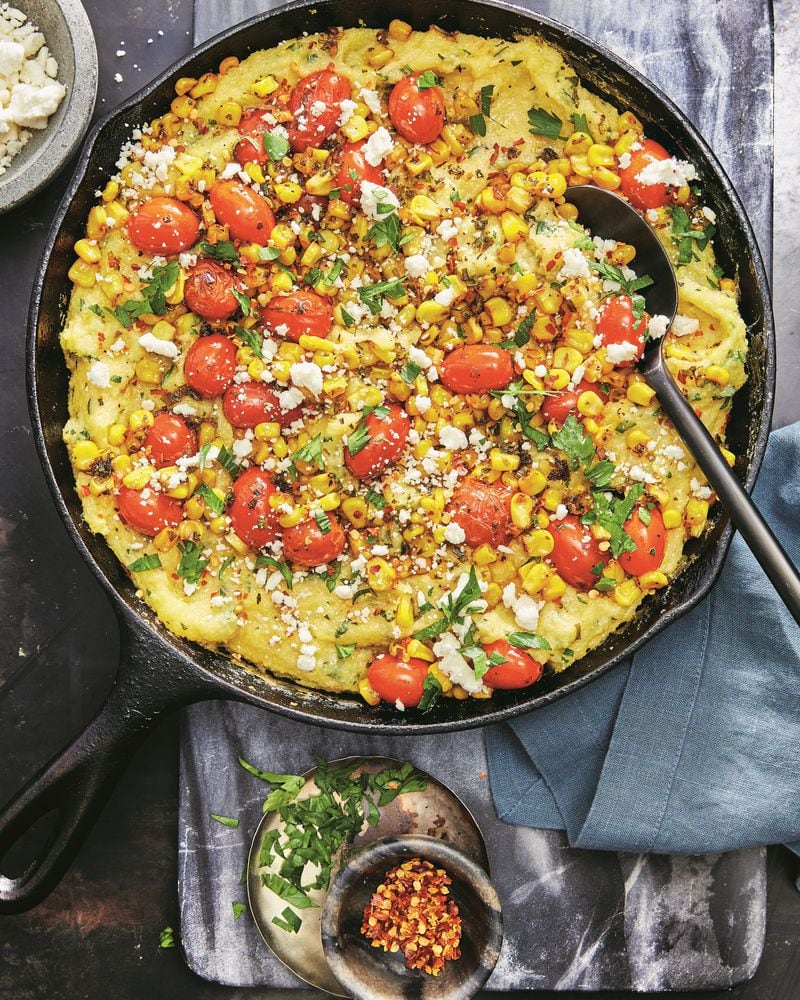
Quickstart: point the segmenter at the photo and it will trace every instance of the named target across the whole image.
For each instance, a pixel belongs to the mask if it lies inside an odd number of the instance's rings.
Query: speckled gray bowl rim
[[[52,179],[62,168],[82,142],[91,121],[96,101],[98,86],[98,57],[94,34],[87,14],[79,0],[46,0],[49,4],[60,11],[69,33],[75,70],[72,79],[63,79],[60,65],[59,78],[67,88],[66,107],[59,121],[50,122],[44,132],[46,138],[32,149],[30,141],[12,162],[15,166],[19,161],[24,169],[5,180],[0,175],[0,214],[6,213],[29,199]],[[28,6],[23,0],[10,0],[10,5],[23,10]],[[42,28],[51,51],[55,48],[47,32]],[[29,16],[36,22],[36,15],[31,12]]]
[[[362,878],[372,869],[374,857],[384,855],[388,866],[406,856],[419,856],[455,870],[474,883],[478,895],[487,894],[493,905],[485,905],[487,928],[486,943],[479,956],[479,964],[468,978],[443,997],[464,998],[474,996],[489,978],[499,959],[503,941],[502,906],[496,890],[490,879],[490,873],[456,847],[435,837],[414,834],[390,836],[366,845],[351,856],[335,876],[322,907],[321,930],[323,949],[330,968],[345,990],[356,990],[356,982],[340,976],[350,967],[344,954],[331,944],[336,936],[339,912],[348,886]],[[367,997],[366,993],[348,995]]]

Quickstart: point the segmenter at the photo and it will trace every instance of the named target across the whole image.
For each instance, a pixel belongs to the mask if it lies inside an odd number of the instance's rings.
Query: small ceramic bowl
[[[45,36],[45,43],[59,64],[58,80],[66,87],[66,95],[44,130],[32,130],[32,137],[0,177],[0,213],[6,212],[27,200],[54,177],[81,143],[90,123],[96,100],[98,80],[98,61],[95,41],[91,25],[80,0],[12,0],[11,5],[25,13],[29,21],[36,25]]]
[[[412,835],[385,838],[368,845],[349,859],[333,881],[322,911],[321,928],[323,949],[332,972],[341,985],[354,1000],[396,1000],[400,996],[409,1000],[464,1000],[474,996],[489,977],[498,959],[502,942],[502,919],[499,899],[486,871],[454,847],[436,838]],[[450,894],[458,906],[462,922],[461,958],[448,962],[438,976],[407,968],[402,952],[388,953],[372,945],[361,932],[362,915],[373,893],[391,868],[417,856],[445,870],[452,880]]]

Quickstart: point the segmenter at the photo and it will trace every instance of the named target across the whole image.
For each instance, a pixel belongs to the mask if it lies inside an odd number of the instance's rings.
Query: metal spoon
[[[800,623],[800,575],[757,508],[724,459],[718,446],[680,390],[666,365],[664,354],[664,338],[647,341],[638,369],[656,393],[662,409],[670,419],[727,510],[734,524],[762,567],[796,622]],[[675,273],[666,251],[654,231],[628,203],[613,193],[593,186],[576,186],[566,191],[566,200],[577,207],[580,221],[594,234],[636,247],[636,270],[653,278],[653,284],[642,291],[649,314],[667,316],[671,327],[678,307],[678,286]]]

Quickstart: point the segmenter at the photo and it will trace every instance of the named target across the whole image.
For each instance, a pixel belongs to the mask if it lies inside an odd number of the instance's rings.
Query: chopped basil
[[[248,347],[252,350],[256,357],[263,360],[263,337],[254,329],[248,329],[236,323],[233,328],[235,335]]]
[[[238,302],[244,316],[249,316],[251,313],[252,303],[249,297],[236,289],[231,289],[232,293]]]
[[[217,463],[229,473],[233,478],[237,477],[240,471],[240,467],[236,462],[232,454],[224,444],[220,449],[216,459]]]
[[[265,132],[263,138],[263,145],[264,149],[273,161],[278,161],[288,154],[290,148],[288,138],[285,136],[272,132]]]
[[[291,569],[287,563],[280,561],[269,555],[261,554],[256,559],[255,568],[268,567],[278,571],[283,578],[289,590],[293,589],[293,574]]]
[[[441,85],[441,81],[437,75],[431,70],[427,70],[418,77],[417,84],[417,88],[421,91],[433,87],[437,87]]]
[[[522,348],[528,344],[531,336],[530,332],[534,322],[536,314],[533,309],[521,322],[515,333],[513,338],[501,342],[499,346],[507,349]]]
[[[321,510],[315,510],[313,516],[322,534],[325,535],[329,533],[332,527],[330,519],[327,513]]]
[[[339,643],[335,644],[337,659],[342,660],[349,658],[357,648],[355,643],[344,645]]]
[[[167,309],[166,294],[179,278],[180,266],[176,260],[165,265],[156,266],[152,267],[152,276],[146,284],[140,289],[141,298],[128,301],[112,309],[106,308],[106,312],[115,317],[124,328],[130,329],[135,321],[142,315],[150,313],[157,315],[163,315]]]
[[[614,464],[607,460],[602,460],[592,465],[585,470],[586,478],[598,489],[604,488],[609,486],[616,468]]]
[[[549,642],[543,637],[536,634],[523,632],[516,632],[508,635],[507,640],[509,644],[518,648],[527,649],[534,649],[551,650],[552,648]]]
[[[246,903],[238,901],[232,901],[232,907],[233,917],[234,921],[238,920],[240,916],[248,910],[248,906]]]
[[[424,678],[422,697],[417,707],[421,713],[425,714],[432,709],[442,695],[443,691],[441,683],[430,673]]]
[[[279,918],[278,916],[273,917],[271,922],[280,928],[291,933],[297,933],[302,925],[302,920],[290,907],[286,907]]]
[[[261,246],[258,252],[260,260],[267,261],[275,261],[280,255],[280,251],[278,248],[269,246]]]
[[[414,362],[408,362],[403,368],[400,373],[403,380],[409,384],[412,384],[421,372],[422,370],[421,366]]]
[[[396,213],[392,209],[391,214],[386,214],[370,228],[366,235],[366,239],[374,241],[376,247],[379,248],[385,245],[391,246],[393,250],[397,251],[414,237],[410,233],[402,237],[402,226]]]
[[[222,825],[234,829],[239,827],[239,819],[228,817],[217,814],[210,814],[210,818]]]
[[[385,497],[380,493],[372,489],[368,489],[365,495],[366,501],[379,510],[381,510],[385,508],[387,504]]]
[[[302,462],[316,466],[319,469],[323,469],[325,464],[323,449],[323,441],[322,436],[318,434],[311,439],[290,456],[289,460],[290,464],[290,473],[293,477],[297,475],[297,470],[296,466],[297,462]]]
[[[174,938],[174,932],[172,928],[168,926],[163,929],[160,933],[159,940],[159,949],[170,949],[176,947],[176,942]]]
[[[626,551],[636,551],[636,544],[624,529],[624,525],[630,516],[637,502],[644,492],[643,483],[636,483],[629,490],[623,499],[615,498],[612,494],[603,492],[592,492],[593,507],[580,518],[583,524],[597,524],[609,532],[610,537],[609,541],[612,554],[616,559]]]
[[[341,312],[342,317],[345,327],[349,328],[353,326],[355,322],[354,318],[342,307]]]
[[[181,558],[177,570],[178,575],[190,584],[198,583],[210,560],[202,557],[202,548],[195,542],[189,540],[178,543],[178,548],[181,554]]]
[[[237,266],[241,263],[238,251],[231,241],[223,241],[213,244],[203,239],[198,245],[199,252],[206,256],[223,263],[229,263]]]
[[[212,513],[216,516],[221,515],[225,508],[225,503],[207,484],[202,483],[196,488],[196,493],[201,496],[208,506]]]
[[[361,301],[369,308],[371,315],[379,315],[384,298],[400,298],[406,293],[401,279],[393,278],[370,285],[359,287],[358,292]]]

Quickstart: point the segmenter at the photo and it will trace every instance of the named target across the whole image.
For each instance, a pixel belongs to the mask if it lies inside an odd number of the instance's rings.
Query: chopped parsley
[[[174,932],[172,927],[168,926],[163,929],[160,933],[158,947],[161,949],[170,949],[176,947],[176,942],[174,936]]]
[[[474,566],[470,566],[468,579],[456,597],[451,593],[446,595],[439,603],[439,609],[442,613],[443,617],[414,634],[414,638],[423,641],[435,638],[454,624],[462,624],[468,615],[480,607],[478,603],[481,598],[481,590]]]
[[[669,210],[672,218],[672,230],[671,234],[674,242],[678,246],[677,267],[690,263],[694,259],[698,259],[695,250],[702,252],[715,234],[716,228],[713,224],[701,229],[693,229],[690,216],[683,206],[675,206]]]
[[[481,113],[469,116],[469,124],[473,131],[479,136],[483,137],[487,134],[486,118],[491,119],[491,101],[494,91],[494,85],[490,84],[482,87],[480,91],[480,101]]]
[[[381,510],[385,508],[387,504],[385,497],[380,493],[370,488],[365,495],[365,500],[378,510]]]
[[[522,348],[529,343],[531,334],[530,332],[535,320],[536,315],[533,309],[521,322],[512,338],[501,342],[499,346],[507,349]]]
[[[408,362],[403,368],[400,373],[403,380],[409,384],[412,384],[422,371],[422,369],[420,365],[414,362]]]
[[[594,443],[574,414],[569,414],[560,429],[551,438],[552,444],[566,454],[572,469],[576,470],[582,465],[586,466],[593,459],[595,452]]]
[[[618,498],[607,492],[592,492],[593,507],[581,517],[581,522],[588,525],[596,523],[609,532],[610,537],[609,541],[612,554],[616,559],[626,551],[636,551],[636,544],[624,529],[624,525],[632,513],[637,502],[643,494],[644,488],[643,483],[635,483],[623,498]]]
[[[241,262],[237,249],[231,241],[223,241],[213,244],[205,240],[198,243],[198,251],[204,255],[222,263],[229,263],[239,267]]]
[[[528,109],[528,120],[531,134],[537,135],[552,139],[558,139],[562,128],[562,120],[556,116],[549,113],[542,107]]]
[[[374,241],[377,248],[387,245],[398,252],[402,246],[413,239],[413,235],[409,234],[402,236],[402,226],[396,213],[392,211],[373,225],[366,234],[366,239]],[[382,206],[378,206],[379,212]]]
[[[406,293],[401,279],[393,278],[370,285],[359,287],[358,292],[361,301],[369,308],[371,315],[379,315],[384,298],[400,298]]]
[[[265,246],[261,246],[258,251],[259,259],[265,261],[275,261],[280,255],[280,251],[277,247]]]
[[[240,471],[240,466],[236,462],[232,454],[224,444],[220,449],[216,458],[217,463],[229,473],[232,478],[236,478]]]
[[[591,136],[586,115],[581,113],[573,113],[570,117],[576,132],[580,132],[585,134]]]
[[[367,418],[373,414],[382,421],[389,413],[388,407],[384,406],[378,406],[376,407],[366,407],[363,411],[362,417],[347,439],[347,448],[352,458],[358,454],[369,442],[371,438],[367,425]]]
[[[342,660],[349,658],[352,655],[356,648],[356,643],[346,644],[339,644],[335,644],[337,659]]]
[[[233,328],[235,334],[253,353],[258,359],[263,359],[263,341],[262,337],[256,330],[246,328],[236,323]]]
[[[234,921],[238,920],[248,909],[248,905],[246,903],[239,901],[232,901],[232,907],[233,917]]]
[[[616,468],[614,464],[607,460],[602,460],[589,467],[585,470],[586,477],[596,488],[601,489],[609,486]]]
[[[244,316],[248,316],[251,314],[252,306],[251,298],[236,289],[231,289],[232,293],[238,302]]]
[[[426,70],[417,78],[417,87],[420,91],[441,85],[441,81],[434,71],[430,70]]]
[[[290,475],[294,478],[297,474],[297,470],[296,466],[298,462],[302,462],[316,466],[319,470],[324,469],[325,463],[323,449],[323,440],[321,435],[317,434],[291,455],[289,459],[290,467]]]

